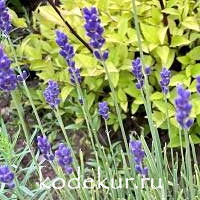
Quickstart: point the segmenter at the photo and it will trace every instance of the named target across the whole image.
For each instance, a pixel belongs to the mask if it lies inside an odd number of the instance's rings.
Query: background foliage
[[[178,125],[174,117],[175,111],[173,105],[175,94],[175,87],[180,81],[193,92],[196,91],[194,78],[200,73],[200,32],[200,2],[189,0],[171,0],[167,1],[161,0],[141,0],[137,2],[137,8],[142,34],[142,45],[145,56],[145,64],[151,67],[153,72],[149,79],[152,91],[151,100],[153,103],[153,117],[158,127],[164,130],[167,129],[164,98],[159,87],[159,73],[162,67],[165,66],[173,71],[173,77],[170,83],[171,89],[170,93],[168,97],[170,102],[168,106],[171,126],[171,131],[170,146],[174,147],[179,145],[178,130]],[[100,122],[97,116],[97,102],[104,99],[113,107],[107,80],[104,70],[90,54],[90,53],[67,29],[53,9],[49,6],[42,6],[33,12],[33,19],[31,24],[29,20],[19,18],[12,10],[13,24],[18,28],[27,30],[29,34],[24,36],[20,41],[16,41],[21,66],[28,64],[29,69],[35,72],[39,78],[40,82],[44,80],[44,84],[50,79],[58,81],[61,89],[62,109],[62,114],[69,116],[73,124],[75,120],[76,126],[81,126],[83,119],[83,115],[78,105],[73,103],[78,100],[74,88],[70,83],[69,76],[64,59],[58,54],[59,50],[55,42],[55,29],[59,29],[65,32],[69,37],[75,48],[76,52],[75,60],[77,64],[81,69],[81,73],[84,78],[82,86],[87,94],[90,110],[93,115],[97,129],[100,129]],[[95,5],[99,8],[103,25],[106,30],[105,32],[106,44],[104,48],[109,49],[110,53],[109,58],[107,62],[111,76],[113,84],[116,89],[120,106],[124,113],[123,117],[134,115],[143,116],[143,102],[139,92],[135,87],[133,83],[133,77],[130,72],[131,60],[139,56],[138,52],[136,31],[134,27],[131,0],[97,0],[85,1],[61,0],[60,11],[64,17],[72,26],[82,38],[88,41],[88,37],[85,37],[83,27],[84,23],[80,8]],[[193,111],[192,109],[192,116],[197,118],[195,125],[191,130],[191,135],[194,142],[200,143],[200,138],[197,131],[200,126],[199,96],[195,93],[192,97]],[[36,89],[32,88],[32,96],[39,109],[49,109],[42,96],[43,84],[38,84]],[[111,114],[108,124],[113,126],[115,131],[119,128],[115,114]],[[68,128],[77,128],[74,125]],[[149,131],[145,129],[146,134]]]

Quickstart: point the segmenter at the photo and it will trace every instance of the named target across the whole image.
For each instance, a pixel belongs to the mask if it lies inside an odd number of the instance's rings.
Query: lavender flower
[[[199,94],[200,94],[200,76],[197,76],[196,79],[196,89]]]
[[[4,52],[2,48],[0,46],[0,89],[4,91],[11,91],[16,89],[17,85],[17,81],[16,76],[13,70],[13,69],[10,68],[11,62],[7,56]]]
[[[71,155],[71,151],[70,148],[66,147],[63,143],[59,144],[58,151],[57,149],[55,153],[58,163],[66,174],[71,174],[73,171],[73,167],[72,169],[71,165],[73,161],[73,159]]]
[[[132,70],[131,70],[133,74],[137,80],[136,87],[137,89],[141,89],[143,87],[144,83],[144,75],[143,75],[141,62],[139,57],[137,58],[136,59],[132,61]]]
[[[163,93],[166,94],[167,94],[169,90],[168,86],[170,82],[171,73],[170,70],[169,70],[165,67],[163,67],[161,72],[160,73],[161,80],[160,81],[160,85]]]
[[[80,73],[80,69],[75,67],[75,62],[73,61],[74,55],[75,55],[73,46],[68,42],[68,38],[64,33],[60,31],[56,31],[56,43],[60,46],[61,50],[60,51],[60,55],[63,56],[67,63],[69,67],[68,70],[70,74],[71,78],[70,79],[73,84],[75,84],[77,78],[78,83],[81,83],[82,79]],[[76,75],[76,80],[75,78]]]
[[[90,37],[90,44],[94,49],[94,56],[99,60],[107,60],[108,56],[108,51],[104,51],[102,54],[100,50],[101,49],[105,42],[105,38],[104,40],[103,35],[104,30],[102,26],[101,25],[101,21],[99,17],[99,14],[95,6],[90,8],[85,8],[83,9],[83,13],[85,20],[86,23],[85,23],[84,27],[86,31],[87,36]]]
[[[60,98],[59,100],[58,96],[60,92],[57,82],[52,80],[49,80],[48,82],[48,86],[45,90],[43,94],[47,103],[54,109],[55,108],[59,105],[60,101]]]
[[[151,75],[151,68],[150,67],[146,67],[145,69],[145,73],[147,76]]]
[[[5,0],[0,0],[0,30],[3,34],[8,35],[11,30],[12,26],[11,27],[10,17],[8,13],[8,10],[6,6]]]
[[[53,161],[54,160],[54,156],[51,152],[51,146],[49,142],[48,141],[47,137],[45,136],[38,136],[37,139],[37,144],[41,152],[47,160]]]
[[[17,81],[22,82],[26,80],[29,76],[30,74],[25,70],[23,71],[22,72],[22,73],[18,75],[17,76]]]
[[[68,70],[71,76],[70,79],[71,83],[76,84],[75,75],[77,79],[77,80],[79,83],[80,84],[82,80],[82,78],[80,74],[80,69],[75,67],[76,66],[72,67],[69,67]]]
[[[0,182],[4,183],[8,188],[13,189],[15,186],[14,181],[13,183],[14,178],[14,174],[10,171],[8,166],[4,165],[2,166],[0,166]]]
[[[135,167],[136,172],[140,174],[144,177],[146,177],[148,174],[148,169],[147,167],[143,167],[143,160],[145,156],[145,152],[142,149],[142,145],[140,141],[138,140],[134,141],[131,141],[129,145],[130,147],[131,152],[134,157]]]
[[[175,98],[176,114],[176,119],[181,127],[184,129],[188,129],[192,126],[193,122],[193,118],[192,120],[189,116],[191,112],[192,106],[189,101],[190,97],[190,91],[185,89],[184,89],[182,85],[177,85],[177,93],[178,95],[176,99]]]
[[[108,103],[104,101],[105,102],[101,102],[98,104],[99,110],[98,111],[100,116],[102,116],[106,121],[108,119],[109,115],[109,110]]]

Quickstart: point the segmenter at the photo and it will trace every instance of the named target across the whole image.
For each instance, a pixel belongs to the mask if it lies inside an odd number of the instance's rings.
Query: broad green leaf
[[[190,29],[194,30],[198,32],[200,31],[200,25],[196,17],[187,17],[183,20],[182,25],[188,29]]]
[[[200,60],[200,46],[198,46],[194,48],[188,53],[187,52],[187,56],[192,60]]]
[[[168,46],[159,46],[161,47],[157,47],[156,50],[157,55],[160,57],[162,66],[166,66],[167,60],[168,60],[169,52],[170,50]]]
[[[129,95],[136,98],[136,97],[140,96],[140,91],[136,88],[134,84],[132,85],[131,85],[124,89],[125,92]]]
[[[118,84],[119,78],[119,72],[115,72],[117,73],[110,73],[110,77],[114,87],[116,88]]]
[[[172,15],[179,16],[180,15],[178,10],[174,8],[164,8],[166,9],[162,10],[162,13],[164,13]]]
[[[124,91],[120,88],[119,87],[117,94],[119,101],[119,103],[122,109],[126,112],[127,110],[128,102],[127,101],[127,97]]]
[[[178,35],[174,35],[172,38],[172,41],[170,47],[175,47],[184,45],[188,45],[190,42],[186,37]]]
[[[144,37],[148,42],[156,44],[159,44],[158,29],[156,26],[153,26],[142,23],[140,23],[142,32],[144,36]]]
[[[128,30],[128,19],[126,15],[124,15],[120,17],[118,24],[118,32],[122,39],[123,41],[124,39],[124,38]]]
[[[69,85],[65,86],[64,86],[61,91],[61,96],[62,102],[64,102],[74,88],[73,86]]]
[[[161,112],[155,111],[154,110],[153,117],[153,121],[155,122],[157,129],[159,127],[165,122],[166,118],[165,114]]]
[[[177,57],[177,60],[181,63],[185,65],[189,64],[190,62],[190,57],[188,56],[179,56],[181,57]]]
[[[165,103],[164,100],[155,100],[157,101],[153,101],[153,103],[162,113],[166,114],[166,112],[167,110],[165,109],[168,109],[168,113],[169,117],[174,116],[175,112],[175,110],[173,106],[169,103],[167,104],[167,108]]]
[[[62,25],[60,26],[65,26],[64,22],[62,21],[58,15],[51,6],[43,6],[39,7],[39,14],[46,19],[47,22],[51,22],[55,24]]]
[[[196,64],[192,65],[189,65],[186,69],[186,73],[188,77],[190,76],[197,77],[195,76],[200,75],[200,64]]]
[[[164,99],[163,93],[161,92],[156,92],[152,94],[150,98],[151,100],[152,101],[157,100]]]
[[[94,93],[90,93],[88,94],[87,94],[86,98],[87,100],[89,110],[90,109],[94,103],[95,97],[96,97]]]
[[[134,103],[134,101],[131,105],[131,113],[134,114],[136,113],[139,107],[139,105]]]
[[[27,28],[27,24],[26,23],[25,18],[19,18],[15,12],[13,10],[9,9],[9,14],[13,25],[18,28]]]
[[[189,86],[190,82],[190,78],[187,78],[185,74],[175,74],[177,75],[173,75],[170,81],[170,84],[168,85],[172,86],[176,86],[178,84],[182,83],[187,86]]]
[[[162,28],[159,28],[158,32],[158,36],[160,41],[160,45],[161,43],[163,46],[165,39],[168,27],[161,27]]]
[[[110,0],[97,0],[97,7],[103,11],[107,11],[108,9],[109,4]]]

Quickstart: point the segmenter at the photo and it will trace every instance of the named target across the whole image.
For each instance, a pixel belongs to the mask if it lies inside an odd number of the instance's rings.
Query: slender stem
[[[70,149],[72,149],[72,147],[66,132],[63,121],[61,116],[60,115],[58,107],[54,112],[60,126],[66,141],[68,146],[69,146]],[[78,167],[78,162],[74,153],[74,151],[72,151],[72,154],[75,160],[74,165],[76,167]]]
[[[75,84],[79,100],[84,101],[81,103],[81,107],[83,112],[87,127],[89,133],[89,137],[91,141],[93,150],[94,150],[96,161],[97,159],[97,163],[99,166],[99,161],[97,153],[95,146],[94,139],[95,137],[96,142],[98,145],[99,147],[99,142],[97,136],[96,131],[93,125],[93,124],[89,111],[87,103],[86,98],[84,98],[83,92],[81,88],[80,84],[74,71],[73,72],[73,76],[75,80]],[[99,150],[102,148],[97,149]],[[92,134],[93,133],[95,134]]]
[[[30,102],[33,109],[33,111],[35,115],[37,122],[41,131],[44,136],[45,134],[45,133],[41,122],[36,108],[35,106],[29,90],[26,84],[25,80],[22,81],[24,82],[22,82],[26,92],[28,98]],[[18,62],[17,56],[11,40],[9,36],[7,37],[9,38],[7,38],[10,45],[11,49],[14,59],[15,62],[17,66],[18,71],[22,77],[22,72]]]
[[[108,78],[108,80],[112,94],[111,95],[114,102],[114,103],[116,110],[119,123],[120,128],[122,133],[123,138],[126,150],[129,156],[130,159],[130,156],[128,152],[129,152],[129,148],[127,140],[125,131],[122,120],[121,115],[120,109],[118,103],[117,96],[112,82],[111,79],[108,69],[107,65],[106,65],[105,61],[102,61],[102,63],[104,67],[106,74]],[[102,54],[100,50],[99,51],[101,55],[102,58]],[[131,159],[128,160],[131,161]]]
[[[194,199],[194,195],[193,182],[192,168],[191,159],[190,144],[189,139],[188,132],[186,129],[184,132],[185,137],[186,149],[186,154],[187,168],[186,166],[187,172],[187,177],[189,182],[190,198],[190,199]]]
[[[170,140],[171,140],[171,135],[170,122],[169,115],[168,106],[167,97],[164,93],[165,104],[166,108],[166,112],[167,124],[169,136]]]
[[[29,136],[27,127],[26,126],[26,122],[25,124],[24,118],[22,114],[22,109],[21,105],[18,101],[16,96],[13,91],[12,93],[11,91],[12,98],[14,102],[15,108],[17,109],[18,115],[20,119],[21,124],[24,132],[27,144],[32,157],[34,163],[37,169],[38,174],[39,172],[39,167],[34,155],[34,154],[31,149],[31,145]]]
[[[163,178],[163,174],[162,165],[163,164],[162,151],[159,136],[157,130],[154,125],[152,115],[151,103],[150,99],[150,95],[148,79],[145,73],[144,61],[144,57],[143,53],[141,39],[140,35],[139,19],[138,21],[137,11],[136,7],[135,0],[132,0],[133,9],[135,25],[137,35],[139,51],[140,51],[140,56],[142,63],[142,68],[144,76],[145,82],[144,87],[144,91],[146,98],[146,106],[145,106],[147,114],[149,124],[151,132],[153,139],[153,146],[155,146],[156,151],[156,155],[159,168],[159,171]]]
[[[107,121],[108,120],[104,119],[106,128],[106,132],[109,144],[111,152],[113,162],[114,162],[115,170],[117,173],[117,167],[115,159],[113,150],[110,138],[108,127]]]

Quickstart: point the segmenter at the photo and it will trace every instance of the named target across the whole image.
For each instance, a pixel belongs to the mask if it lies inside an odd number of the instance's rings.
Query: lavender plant
[[[0,166],[0,182],[5,183],[8,188],[13,189],[15,186],[14,181],[13,183],[14,179],[14,175],[10,170],[8,166]]]
[[[11,27],[11,22],[10,17],[8,13],[8,8],[6,6],[5,0],[1,0],[0,3],[0,29],[2,33],[6,35],[9,34],[10,30],[11,32],[12,25]]]
[[[80,85],[83,79],[80,74],[80,69],[76,67],[74,59],[75,54],[73,46],[69,42],[69,38],[62,32],[56,31],[56,42],[60,48],[60,54],[65,60],[67,64],[71,82],[77,90],[78,99],[84,115],[88,132],[91,140],[91,151],[96,155],[85,163],[81,148],[78,156],[74,151],[69,135],[66,131],[66,125],[61,116],[59,107],[60,101],[60,90],[57,81],[50,80],[43,94],[47,104],[49,104],[57,118],[57,121],[64,135],[67,145],[61,142],[55,152],[55,160],[51,149],[51,145],[47,138],[35,106],[26,83],[27,74],[19,70],[19,76],[10,68],[11,62],[1,47],[0,52],[0,88],[6,92],[11,92],[27,142],[27,147],[14,158],[1,158],[0,162],[8,163],[0,166],[0,180],[6,187],[1,186],[0,193],[0,199],[10,199],[6,195],[9,193],[11,198],[20,199],[27,198],[38,199],[70,199],[72,200],[79,199],[83,200],[88,199],[149,199],[198,199],[199,191],[198,184],[199,169],[196,157],[195,149],[189,133],[194,121],[191,117],[192,105],[190,101],[191,94],[189,90],[184,89],[183,85],[177,85],[177,97],[174,104],[176,110],[175,117],[178,123],[181,143],[183,135],[186,149],[184,153],[182,144],[181,149],[182,158],[180,167],[178,153],[174,158],[174,153],[171,149],[171,157],[167,156],[167,147],[162,148],[158,130],[153,120],[152,107],[150,99],[150,84],[147,76],[149,76],[151,71],[149,67],[144,67],[144,58],[137,12],[135,1],[133,0],[134,21],[138,39],[138,44],[140,52],[140,58],[136,58],[132,63],[132,73],[136,79],[136,88],[140,91],[149,124],[150,133],[152,138],[152,144],[147,144],[144,138],[145,135],[138,136],[132,135],[128,148],[127,134],[124,129],[121,112],[118,104],[118,100],[106,62],[108,58],[108,51],[102,51],[106,39],[103,37],[104,29],[101,24],[99,13],[95,7],[87,8],[83,9],[86,33],[90,40],[89,44],[93,49],[93,53],[96,58],[104,68],[108,79],[122,134],[126,149],[123,149],[122,144],[112,144],[109,137],[108,122],[111,110],[108,106],[108,102],[104,101],[98,104],[98,114],[104,119],[110,148],[109,150],[101,146],[97,137],[98,132],[94,128],[94,121],[90,114],[85,96]],[[14,91],[17,89],[17,80],[22,83],[30,101],[42,135],[37,137],[37,146],[40,151],[49,162],[56,175],[63,178],[61,184],[66,181],[71,177],[75,180],[83,181],[83,187],[73,185],[73,191],[63,186],[55,186],[56,179],[50,180],[43,188],[29,189],[25,186],[30,178],[30,175],[40,172],[39,167],[41,167],[38,157],[39,153],[33,151],[32,143],[38,131],[37,128],[33,134],[29,134],[24,118],[24,111]],[[168,105],[167,98],[169,91],[169,86],[171,73],[167,68],[163,68],[160,74],[160,85],[165,98],[166,105]],[[0,1],[0,9],[3,13],[0,21],[1,29],[4,35],[9,33],[9,26],[5,23],[10,23],[4,1]],[[28,169],[20,169],[20,161],[30,152],[33,159]],[[161,187],[156,188],[149,184],[144,183],[141,177],[145,178],[146,181],[151,178],[158,182],[160,178],[162,181]],[[20,185],[18,181],[19,177],[9,170],[14,168],[25,176],[25,177]],[[197,76],[197,82],[196,89],[199,94],[199,79]],[[99,175],[99,169],[94,169],[101,166],[103,169],[103,173]],[[192,167],[191,154],[195,162],[194,168]],[[84,181],[84,178],[90,175],[93,177]],[[168,119],[168,106],[166,106],[166,115]],[[129,188],[129,182],[134,179],[137,181],[131,183]],[[16,143],[17,142],[13,142],[13,150]],[[76,169],[80,165],[80,171]],[[69,180],[68,185],[72,187]],[[127,180],[122,184],[123,179]],[[102,181],[96,184],[95,181]],[[178,174],[178,169],[180,172],[180,177]],[[168,132],[170,128],[168,124]],[[12,188],[14,192],[10,192]],[[4,125],[1,125],[5,130]]]
[[[51,152],[51,146],[49,142],[48,141],[47,137],[45,136],[41,137],[43,136],[38,136],[37,139],[37,144],[42,154],[44,155],[45,159],[52,161],[54,160],[54,156]]]

